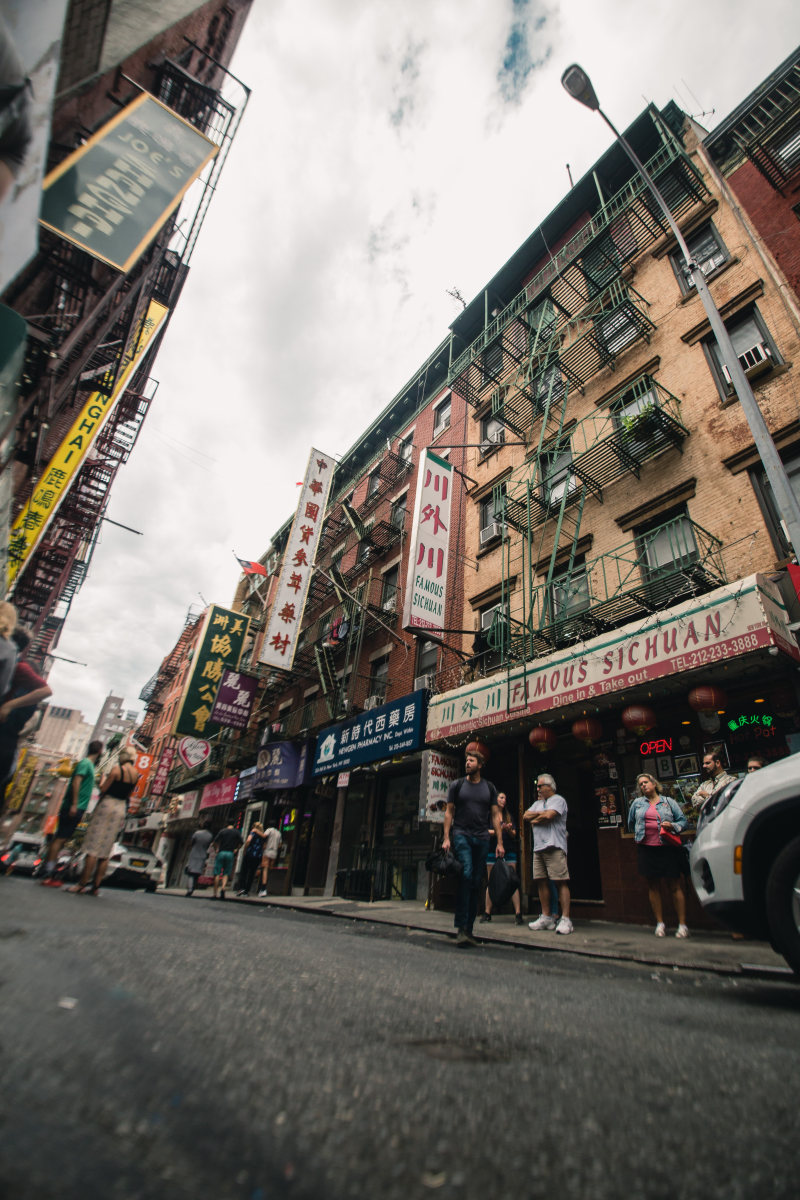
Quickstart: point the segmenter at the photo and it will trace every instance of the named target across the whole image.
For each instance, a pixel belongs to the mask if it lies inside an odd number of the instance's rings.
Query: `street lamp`
[[[777,505],[779,515],[786,531],[796,559],[800,562],[800,503],[791,487],[786,471],[720,314],[708,289],[702,269],[691,254],[667,204],[654,181],[628,142],[603,111],[588,75],[578,64],[572,64],[562,74],[561,83],[570,96],[602,117],[644,181],[660,208],[677,242],[684,259],[687,274],[696,288],[751,433]]]

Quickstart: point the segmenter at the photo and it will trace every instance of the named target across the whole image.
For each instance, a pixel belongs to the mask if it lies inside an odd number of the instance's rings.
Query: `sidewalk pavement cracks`
[[[574,919],[574,933],[562,936],[550,931],[534,932],[526,924],[517,927],[512,916],[502,915],[485,924],[476,924],[474,934],[484,946],[505,945],[519,948],[638,963],[664,969],[696,970],[731,975],[792,980],[794,976],[784,961],[766,942],[734,939],[724,930],[691,931],[690,937],[684,940],[674,938],[675,927],[668,927],[666,938],[655,938],[654,925],[619,924],[591,919]],[[421,901],[389,901],[363,902],[334,897],[304,896],[277,896],[241,898],[228,890],[225,903],[265,906],[401,927],[414,931],[455,937],[452,913],[425,908]],[[184,896],[184,888],[160,889],[158,895]],[[192,899],[213,899],[211,888],[195,893]]]

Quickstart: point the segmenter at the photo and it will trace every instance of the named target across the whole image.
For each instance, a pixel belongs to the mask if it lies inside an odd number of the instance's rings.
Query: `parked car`
[[[791,755],[729,784],[705,806],[699,817],[697,835],[690,856],[692,882],[703,907],[733,930],[769,941],[795,971],[800,974],[800,754]]]
[[[163,868],[163,863],[151,850],[141,847],[114,843],[104,878],[103,883],[136,888],[143,887],[151,893],[156,890]],[[85,854],[79,851],[71,860],[67,873],[70,879],[77,880],[81,876],[85,861]]]
[[[0,856],[0,870],[5,871],[13,860],[13,873],[21,875],[33,875],[41,864],[44,854],[45,839],[41,834],[15,833],[11,838]],[[15,853],[18,846],[20,851]]]

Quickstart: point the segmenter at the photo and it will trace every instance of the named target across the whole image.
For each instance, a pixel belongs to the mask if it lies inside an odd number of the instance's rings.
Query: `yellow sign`
[[[8,576],[7,587],[11,587],[43,535],[84,461],[88,452],[168,313],[168,308],[152,300],[144,318],[123,358],[117,384],[110,396],[97,392],[92,393],[35,486],[30,499],[17,516],[10,533],[8,556]]]
[[[38,765],[36,758],[23,749],[20,753],[20,757],[18,765],[7,793],[7,812],[16,812],[21,808],[27,795],[31,781]]]

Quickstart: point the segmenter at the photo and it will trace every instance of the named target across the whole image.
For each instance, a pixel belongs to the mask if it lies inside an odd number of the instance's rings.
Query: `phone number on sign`
[[[733,638],[723,643],[694,651],[679,657],[675,661],[676,669],[680,670],[689,669],[728,657],[732,654],[743,653],[757,649],[766,644],[756,633]]]

